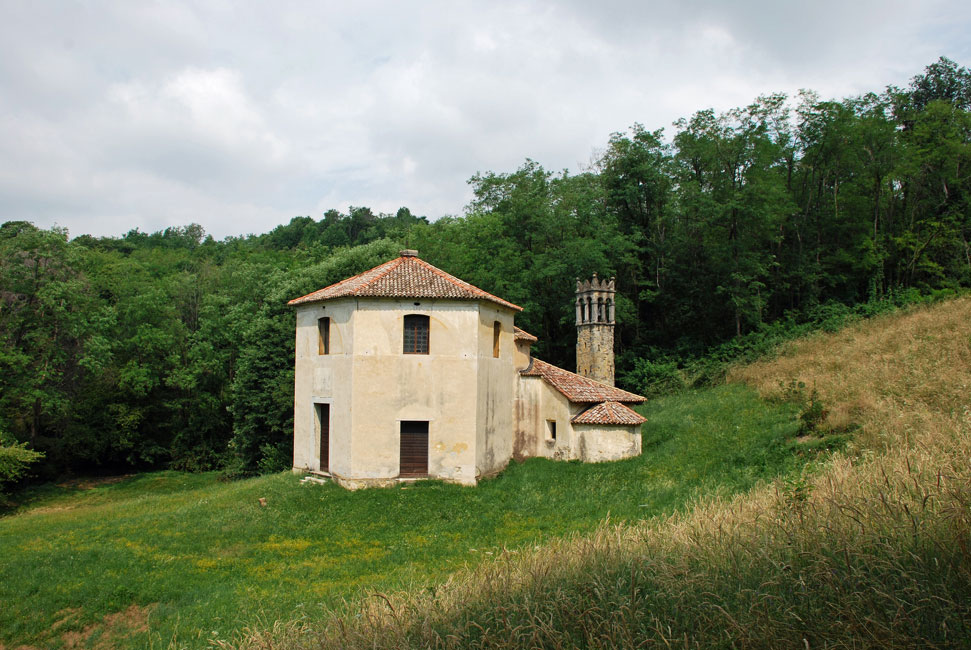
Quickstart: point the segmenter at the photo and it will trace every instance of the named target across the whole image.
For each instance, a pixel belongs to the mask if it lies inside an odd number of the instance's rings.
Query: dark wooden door
[[[404,477],[428,477],[428,456],[429,442],[427,421],[401,421],[400,426],[400,467],[399,476]]]
[[[317,404],[317,409],[318,423],[320,434],[320,471],[329,472],[329,408],[330,404]]]

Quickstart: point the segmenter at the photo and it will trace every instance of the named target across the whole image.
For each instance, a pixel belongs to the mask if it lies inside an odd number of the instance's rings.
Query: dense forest
[[[392,216],[362,207],[294,219],[265,234],[214,240],[198,224],[107,239],[37,228],[24,220],[0,225],[0,449],[20,446],[46,454],[34,470],[45,479],[66,472],[103,472],[164,466],[190,470],[221,468],[231,475],[287,468],[291,455],[294,319],[285,301],[384,262],[407,246],[438,267],[525,308],[516,323],[541,338],[534,354],[558,365],[573,368],[575,277],[616,276],[618,291],[618,383],[648,393],[672,378],[678,386],[689,360],[724,355],[770,330],[819,321],[835,311],[901,300],[901,296],[960,290],[971,282],[971,72],[942,57],[908,85],[835,101],[804,91],[794,98],[775,93],[724,113],[704,109],[675,123],[672,135],[638,125],[612,135],[590,168],[575,174],[551,171],[529,159],[513,173],[479,173],[469,180],[475,194],[464,215],[428,220],[402,208]]]

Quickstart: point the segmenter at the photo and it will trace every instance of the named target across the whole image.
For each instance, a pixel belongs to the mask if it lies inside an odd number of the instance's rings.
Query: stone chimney
[[[599,280],[595,272],[591,280],[582,282],[578,278],[576,285],[576,314],[577,336],[576,352],[577,374],[614,386],[614,337],[615,315],[615,278],[605,281]]]

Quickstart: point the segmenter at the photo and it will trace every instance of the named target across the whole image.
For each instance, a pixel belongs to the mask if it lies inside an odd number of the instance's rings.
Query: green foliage
[[[229,411],[233,418],[232,436],[228,446],[231,475],[244,475],[256,472],[276,471],[291,465],[292,457],[294,358],[294,319],[287,301],[361,272],[379,264],[396,255],[400,247],[389,240],[380,240],[365,245],[335,251],[320,261],[298,270],[276,270],[269,274],[259,269],[251,269],[254,275],[245,279],[243,283],[259,286],[261,294],[255,304],[243,312],[234,312],[240,319],[236,330],[239,353],[230,386]]]
[[[729,111],[702,110],[677,122],[672,138],[639,124],[610,136],[602,153],[583,173],[554,172],[529,159],[513,172],[481,172],[470,179],[473,198],[462,216],[429,221],[405,208],[383,215],[361,205],[293,219],[265,234],[214,241],[197,223],[115,238],[76,237],[15,220],[0,226],[0,426],[46,456],[38,471],[47,478],[64,471],[103,471],[168,467],[247,474],[280,466],[291,444],[293,320],[286,301],[393,258],[400,247],[418,248],[424,260],[523,307],[516,324],[539,337],[535,356],[565,368],[575,367],[574,281],[594,273],[617,281],[616,373],[623,386],[652,396],[720,381],[730,364],[777,352],[780,344],[813,329],[833,331],[852,319],[871,316],[900,305],[952,295],[971,287],[971,72],[942,57],[913,79],[910,86],[833,101],[805,91],[793,99],[774,93]]]
[[[0,495],[2,495],[5,488],[9,485],[14,483],[26,474],[30,465],[39,461],[44,457],[43,453],[28,449],[26,443],[17,443],[12,441],[9,435],[0,430]]]
[[[634,360],[634,367],[624,377],[624,383],[640,394],[646,397],[654,397],[678,392],[686,387],[686,383],[683,371],[679,368],[677,362],[670,360],[653,360],[642,358]]]

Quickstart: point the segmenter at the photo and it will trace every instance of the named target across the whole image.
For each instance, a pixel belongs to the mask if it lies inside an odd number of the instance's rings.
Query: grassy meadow
[[[754,389],[728,385],[652,401],[644,406],[644,453],[639,458],[604,464],[559,463],[538,459],[512,464],[502,475],[473,489],[430,481],[392,488],[349,492],[332,485],[301,485],[291,473],[224,483],[214,474],[156,473],[125,477],[117,481],[48,486],[23,496],[21,504],[0,519],[0,648],[208,647],[214,642],[241,642],[278,620],[310,623],[361,599],[382,599],[371,594],[410,590],[433,594],[458,570],[461,575],[494,558],[535,552],[546,543],[577,533],[594,533],[605,519],[632,524],[689,509],[699,499],[742,493],[773,477],[797,475],[806,462],[840,438],[814,445],[796,437],[802,426],[795,404],[763,400]]]
[[[251,631],[238,647],[253,649],[438,647],[443,648],[566,648],[570,647],[729,648],[971,648],[971,298],[966,297],[854,324],[837,333],[816,335],[790,345],[778,358],[735,369],[729,380],[754,387],[770,403],[802,398],[802,443],[809,448],[850,435],[848,445],[825,460],[745,492],[714,490],[687,508],[644,521],[611,519],[594,530],[556,538],[540,548],[500,556],[457,573],[435,591],[410,589],[351,603],[322,619],[279,621]],[[661,411],[706,396],[749,396],[747,389],[731,386],[654,404]],[[727,435],[711,451],[733,454]],[[648,466],[658,450],[647,449],[641,462]],[[732,428],[730,408],[721,427]],[[685,479],[693,472],[684,464]]]

